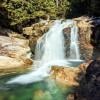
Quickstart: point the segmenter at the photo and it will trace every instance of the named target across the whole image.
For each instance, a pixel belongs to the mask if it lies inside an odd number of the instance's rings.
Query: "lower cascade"
[[[53,25],[49,30],[48,32],[43,35],[43,36],[39,38],[37,42],[35,56],[35,60],[39,62],[35,65],[33,65],[33,70],[36,65],[36,69],[31,72],[27,74],[21,75],[14,78],[7,82],[7,84],[11,84],[15,83],[22,84],[28,84],[34,82],[40,81],[44,79],[44,78],[49,76],[50,74],[50,70],[52,65],[65,66],[72,66],[72,63],[75,62],[79,62],[79,63],[81,62],[80,57],[79,47],[78,40],[78,28],[75,22],[76,21],[71,20],[67,20],[64,22],[63,22],[60,20],[56,20]],[[70,56],[68,57],[64,56],[66,55],[65,48],[64,44],[65,44],[64,38],[63,29],[67,27],[70,27],[71,29],[71,35],[70,42],[71,40],[70,47]]]

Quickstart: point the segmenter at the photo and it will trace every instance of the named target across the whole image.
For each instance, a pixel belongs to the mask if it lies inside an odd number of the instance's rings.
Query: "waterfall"
[[[21,75],[14,78],[7,82],[7,84],[17,83],[22,84],[26,84],[42,80],[46,77],[50,75],[50,70],[52,65],[67,66],[71,66],[71,63],[68,61],[66,60],[69,59],[65,57],[65,53],[64,40],[63,29],[67,27],[71,27],[71,38],[70,55],[70,59],[76,60],[74,59],[80,59],[79,54],[79,50],[77,40],[78,42],[77,30],[78,32],[77,26],[74,26],[74,21],[72,20],[68,20],[64,22],[63,22],[60,20],[56,20],[53,25],[48,32],[43,35],[43,36],[38,39],[35,52],[35,60],[40,62],[36,65],[37,67],[35,71],[34,70],[31,72],[27,74]],[[33,67],[34,69],[34,64]]]
[[[64,38],[61,25],[61,21],[57,20],[51,28],[44,36],[39,39],[39,41],[37,41],[36,52],[36,58],[34,59],[39,60],[37,59],[41,60],[42,63],[48,62],[52,60],[52,61],[54,60],[58,60],[65,59],[65,53],[64,42]]]
[[[79,49],[78,36],[78,27],[75,25],[73,25],[71,29],[71,37],[70,50],[70,59],[73,59],[80,60],[80,54]]]

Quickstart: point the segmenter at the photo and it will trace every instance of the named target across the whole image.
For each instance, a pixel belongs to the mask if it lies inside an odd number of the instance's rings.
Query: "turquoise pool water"
[[[40,82],[33,83],[28,85],[21,85],[15,84],[9,85],[5,84],[7,80],[8,80],[13,76],[8,76],[6,77],[0,77],[0,100],[66,100],[68,94],[72,92],[72,89],[64,86],[64,87],[56,83],[54,80],[50,79],[46,79]]]

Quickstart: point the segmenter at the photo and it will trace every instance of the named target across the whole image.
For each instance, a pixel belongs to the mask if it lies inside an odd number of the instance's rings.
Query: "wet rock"
[[[65,28],[64,27],[63,32],[65,39],[65,45],[66,53],[66,57],[69,57],[70,55],[70,51],[69,53],[70,49],[70,38],[71,28],[69,26],[68,28]]]
[[[63,31],[63,32],[66,36],[68,33],[71,33],[71,28],[69,26],[68,28],[64,28]]]
[[[32,62],[31,57],[30,59],[30,54],[31,56],[29,45],[28,47],[29,41],[27,40],[21,39],[12,37],[0,36],[0,75],[2,75],[10,73],[14,73],[23,71],[27,69],[31,68]]]

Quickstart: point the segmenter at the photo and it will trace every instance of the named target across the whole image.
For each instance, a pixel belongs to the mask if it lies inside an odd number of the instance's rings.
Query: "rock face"
[[[92,26],[91,21],[88,20],[91,20],[87,17],[81,17],[74,19],[77,21],[77,25],[79,28],[79,41],[80,47],[81,59],[88,60],[90,60],[92,58],[93,50],[93,46],[91,44],[91,36],[92,32],[91,28]]]
[[[69,26],[68,28],[64,28],[63,31],[65,39],[65,45],[66,53],[66,57],[69,57],[70,55],[70,38],[71,28]]]
[[[89,64],[89,65],[86,70],[86,73],[84,77],[80,82],[80,88],[79,86],[78,96],[76,100],[100,100],[100,60],[95,60],[93,61]]]
[[[53,66],[51,70],[52,76],[52,78],[56,80],[58,82],[62,84],[66,84],[65,85],[73,87],[74,86],[79,86],[79,82],[84,75],[88,64],[84,64],[86,63],[79,65],[81,66],[70,68],[72,67],[66,67],[60,66],[62,67]]]
[[[91,40],[92,28],[91,30],[92,26],[90,19],[86,17],[81,17],[73,19],[74,20],[75,20],[77,25],[79,29],[78,35],[79,35],[78,39],[79,41],[78,40],[80,48],[81,59],[85,60],[89,60],[92,59],[93,50],[94,50],[93,46],[91,44]],[[67,28],[63,29],[63,30],[65,38],[65,46],[67,49],[66,48],[66,52],[67,58],[69,56],[69,52],[67,51],[69,51],[70,43],[70,33],[71,29],[70,28]]]
[[[33,55],[34,57],[35,52],[35,48],[37,41],[42,35],[46,33],[51,26],[53,22],[54,21],[41,20],[43,21],[41,21],[38,23],[33,24],[29,27],[27,27],[23,28],[23,36],[24,36],[29,39],[29,44]]]
[[[32,61],[30,57],[30,49],[28,45],[29,42],[27,40],[15,38],[13,37],[0,36],[0,75],[11,73],[17,72],[24,71],[24,69],[26,69],[30,68],[31,64],[32,66]]]
[[[93,27],[93,30],[92,28],[93,31],[93,35],[92,33],[91,38],[92,38],[91,43],[95,46],[93,47],[100,48],[100,18],[96,17],[98,18],[94,18],[93,21],[93,23],[95,27]]]

